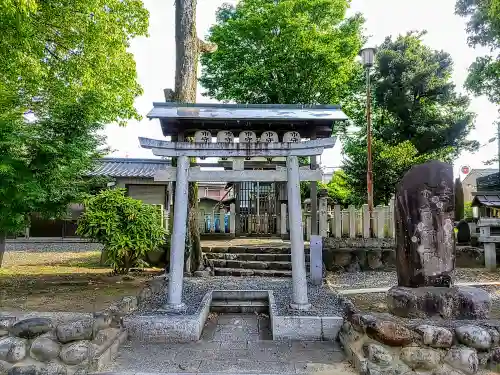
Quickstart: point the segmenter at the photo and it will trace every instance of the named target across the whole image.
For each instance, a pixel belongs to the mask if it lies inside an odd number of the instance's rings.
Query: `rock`
[[[376,323],[377,319],[373,316],[368,314],[353,314],[348,320],[351,324],[353,328],[357,331],[361,333],[365,333],[366,331],[366,327],[370,324],[372,325]]]
[[[382,346],[377,344],[371,343],[365,343],[362,348],[364,356],[370,361],[378,364],[382,366],[386,366],[390,365],[393,359],[391,354]]]
[[[438,316],[445,319],[484,319],[488,318],[491,303],[489,294],[482,289],[469,287],[432,287],[410,288],[397,286],[388,290],[386,298],[389,311],[394,315],[407,318],[422,318]]]
[[[26,340],[19,338],[13,336],[0,339],[0,360],[2,360],[13,363],[18,362],[25,358],[26,354]]]
[[[431,375],[464,375],[464,373],[460,371],[454,369],[447,365],[443,365],[443,366],[439,368],[432,371]]]
[[[367,253],[367,263],[369,268],[373,270],[376,270],[381,268],[385,265],[381,261],[382,255],[381,251],[371,251]]]
[[[400,355],[400,359],[410,367],[415,370],[431,370],[439,366],[441,359],[441,354],[437,351],[433,349],[425,348],[416,346],[412,347],[406,347],[401,350]]]
[[[28,339],[32,339],[37,337],[53,329],[53,325],[51,320],[46,318],[30,318],[23,320],[19,321],[12,325],[10,332],[14,335],[23,338]]]
[[[53,362],[50,363],[48,363],[41,367],[39,371],[39,375],[67,375],[68,372],[67,367],[59,363]]]
[[[30,365],[16,365],[10,368],[7,374],[10,375],[41,375],[40,372],[40,367],[32,364]]]
[[[79,364],[87,359],[91,357],[91,344],[88,340],[84,340],[64,345],[60,353],[59,357],[65,364],[70,365],[75,365]]]
[[[62,343],[66,343],[78,340],[91,340],[93,333],[93,319],[86,319],[82,320],[74,321],[71,322],[59,324],[56,329],[57,339]]]
[[[445,362],[456,369],[460,370],[470,375],[474,374],[478,371],[479,363],[477,353],[474,349],[469,348],[465,347],[452,347],[447,353],[444,359]]]
[[[356,261],[350,264],[345,268],[346,272],[359,272],[361,271],[361,267],[359,263]]]
[[[491,350],[491,355],[490,357],[492,362],[498,364],[500,364],[500,347],[496,347]]]
[[[354,329],[350,323],[346,321],[345,320],[341,328],[341,333],[345,338],[347,341],[352,342],[359,340],[362,336],[362,334]]]
[[[399,363],[395,364],[391,367],[381,366],[368,362],[367,366],[365,371],[360,371],[361,374],[366,375],[416,375],[408,366],[403,363]]]
[[[491,346],[494,347],[498,346],[498,345],[500,342],[500,333],[494,328],[488,328],[487,330],[491,337]]]
[[[15,323],[16,319],[15,317],[0,317],[0,330],[7,330]]]
[[[452,332],[445,328],[428,325],[421,325],[415,329],[418,333],[422,335],[422,340],[423,344],[435,348],[451,348],[453,341],[453,336]]]
[[[477,352],[479,368],[480,367],[486,367],[490,360],[491,356],[492,355],[488,352]]]
[[[210,276],[210,271],[195,271],[194,273],[194,277],[202,278],[206,278]]]
[[[345,267],[351,264],[351,253],[349,252],[344,251],[340,251],[335,253],[334,258],[334,264],[337,266],[341,267]]]
[[[94,337],[93,343],[98,344],[96,345],[101,345],[107,341],[114,338],[119,334],[120,330],[116,328],[107,328],[98,332]]]
[[[398,323],[390,321],[378,321],[374,320],[376,321],[369,322],[366,327],[366,332],[368,336],[384,344],[391,346],[405,346],[411,343],[414,337],[412,332],[402,325]]]
[[[41,362],[50,362],[58,357],[61,349],[60,344],[48,338],[39,337],[32,343],[30,351],[30,355],[35,359]]]
[[[0,329],[0,337],[3,337],[8,335],[9,333],[9,331],[8,330],[4,330]]]
[[[452,165],[437,161],[430,161],[423,164],[413,166],[402,178],[396,189],[395,206],[395,221],[401,224],[396,227],[396,250],[398,262],[397,272],[399,286],[415,288],[422,287],[449,287],[451,283],[451,273],[454,269],[455,259],[454,227],[453,170]]]
[[[457,243],[464,244],[469,243],[471,238],[471,234],[469,225],[465,220],[461,220],[456,227],[457,228],[457,232],[456,237]]]
[[[94,321],[93,324],[93,337],[101,330],[106,329],[110,327],[112,323],[112,316],[107,312],[98,312],[93,314]]]
[[[7,373],[12,366],[13,365],[5,361],[1,360],[0,361],[0,375],[3,375],[7,374]]]
[[[456,328],[456,335],[460,343],[479,350],[487,350],[491,348],[492,342],[491,336],[489,332],[485,329],[481,327],[473,325],[462,325],[457,327]]]

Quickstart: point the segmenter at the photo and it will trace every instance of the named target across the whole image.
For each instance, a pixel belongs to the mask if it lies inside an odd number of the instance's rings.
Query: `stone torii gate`
[[[140,143],[143,148],[152,149],[154,156],[177,157],[177,167],[160,171],[155,177],[155,181],[176,181],[174,205],[174,219],[170,255],[170,278],[168,286],[168,300],[166,308],[171,311],[182,310],[186,307],[182,301],[183,275],[188,199],[188,181],[229,181],[233,182],[254,181],[287,181],[289,220],[291,247],[293,292],[291,307],[300,310],[306,310],[310,308],[308,300],[301,208],[300,181],[321,181],[321,170],[314,170],[299,167],[298,156],[313,157],[322,154],[325,148],[332,148],[335,144],[335,138],[325,138],[301,142],[300,134],[296,131],[290,131],[284,134],[282,143],[278,141],[278,134],[273,131],[267,131],[262,134],[259,141],[254,131],[244,131],[239,134],[239,143],[235,143],[233,133],[229,131],[218,131],[217,142],[213,143],[211,132],[200,130],[195,133],[195,142],[172,142],[140,138]],[[218,171],[204,171],[197,167],[190,167],[190,157],[206,158],[213,157],[234,158],[232,170]],[[286,168],[279,168],[275,170],[244,170],[244,159],[260,156],[269,157],[286,157]]]

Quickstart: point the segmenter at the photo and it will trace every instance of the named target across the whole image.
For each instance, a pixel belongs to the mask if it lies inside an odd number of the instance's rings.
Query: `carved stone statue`
[[[412,318],[424,318],[436,316],[446,319],[483,319],[488,318],[491,304],[490,297],[486,291],[477,288],[452,286],[452,272],[455,266],[454,209],[453,174],[451,165],[436,161],[431,161],[414,167],[407,172],[397,187],[395,203],[396,249],[398,284],[387,292],[387,304],[390,312],[398,316]]]
[[[441,286],[447,287],[451,286],[451,278],[450,273],[454,270],[455,262],[455,248],[453,226],[454,211],[453,172],[451,165],[436,160],[412,167],[405,175],[397,187],[395,206],[396,240],[396,249],[398,280],[398,285],[408,287]]]

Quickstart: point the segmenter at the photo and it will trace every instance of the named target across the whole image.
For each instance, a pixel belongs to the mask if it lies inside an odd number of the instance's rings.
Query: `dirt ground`
[[[3,265],[0,269],[0,310],[5,311],[57,311],[90,312],[102,310],[121,297],[129,295],[137,295],[147,279],[162,271],[158,269],[149,269],[124,276],[113,276],[110,268],[99,266],[100,252],[61,252],[6,252]]]

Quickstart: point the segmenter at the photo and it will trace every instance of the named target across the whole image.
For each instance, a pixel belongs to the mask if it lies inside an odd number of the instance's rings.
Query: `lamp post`
[[[366,84],[367,96],[366,109],[367,131],[367,190],[369,218],[369,229],[370,237],[374,237],[373,229],[374,227],[373,218],[373,182],[372,159],[372,150],[371,117],[371,93],[370,70],[374,63],[376,49],[368,47],[361,50],[360,53],[363,65],[366,71]]]

